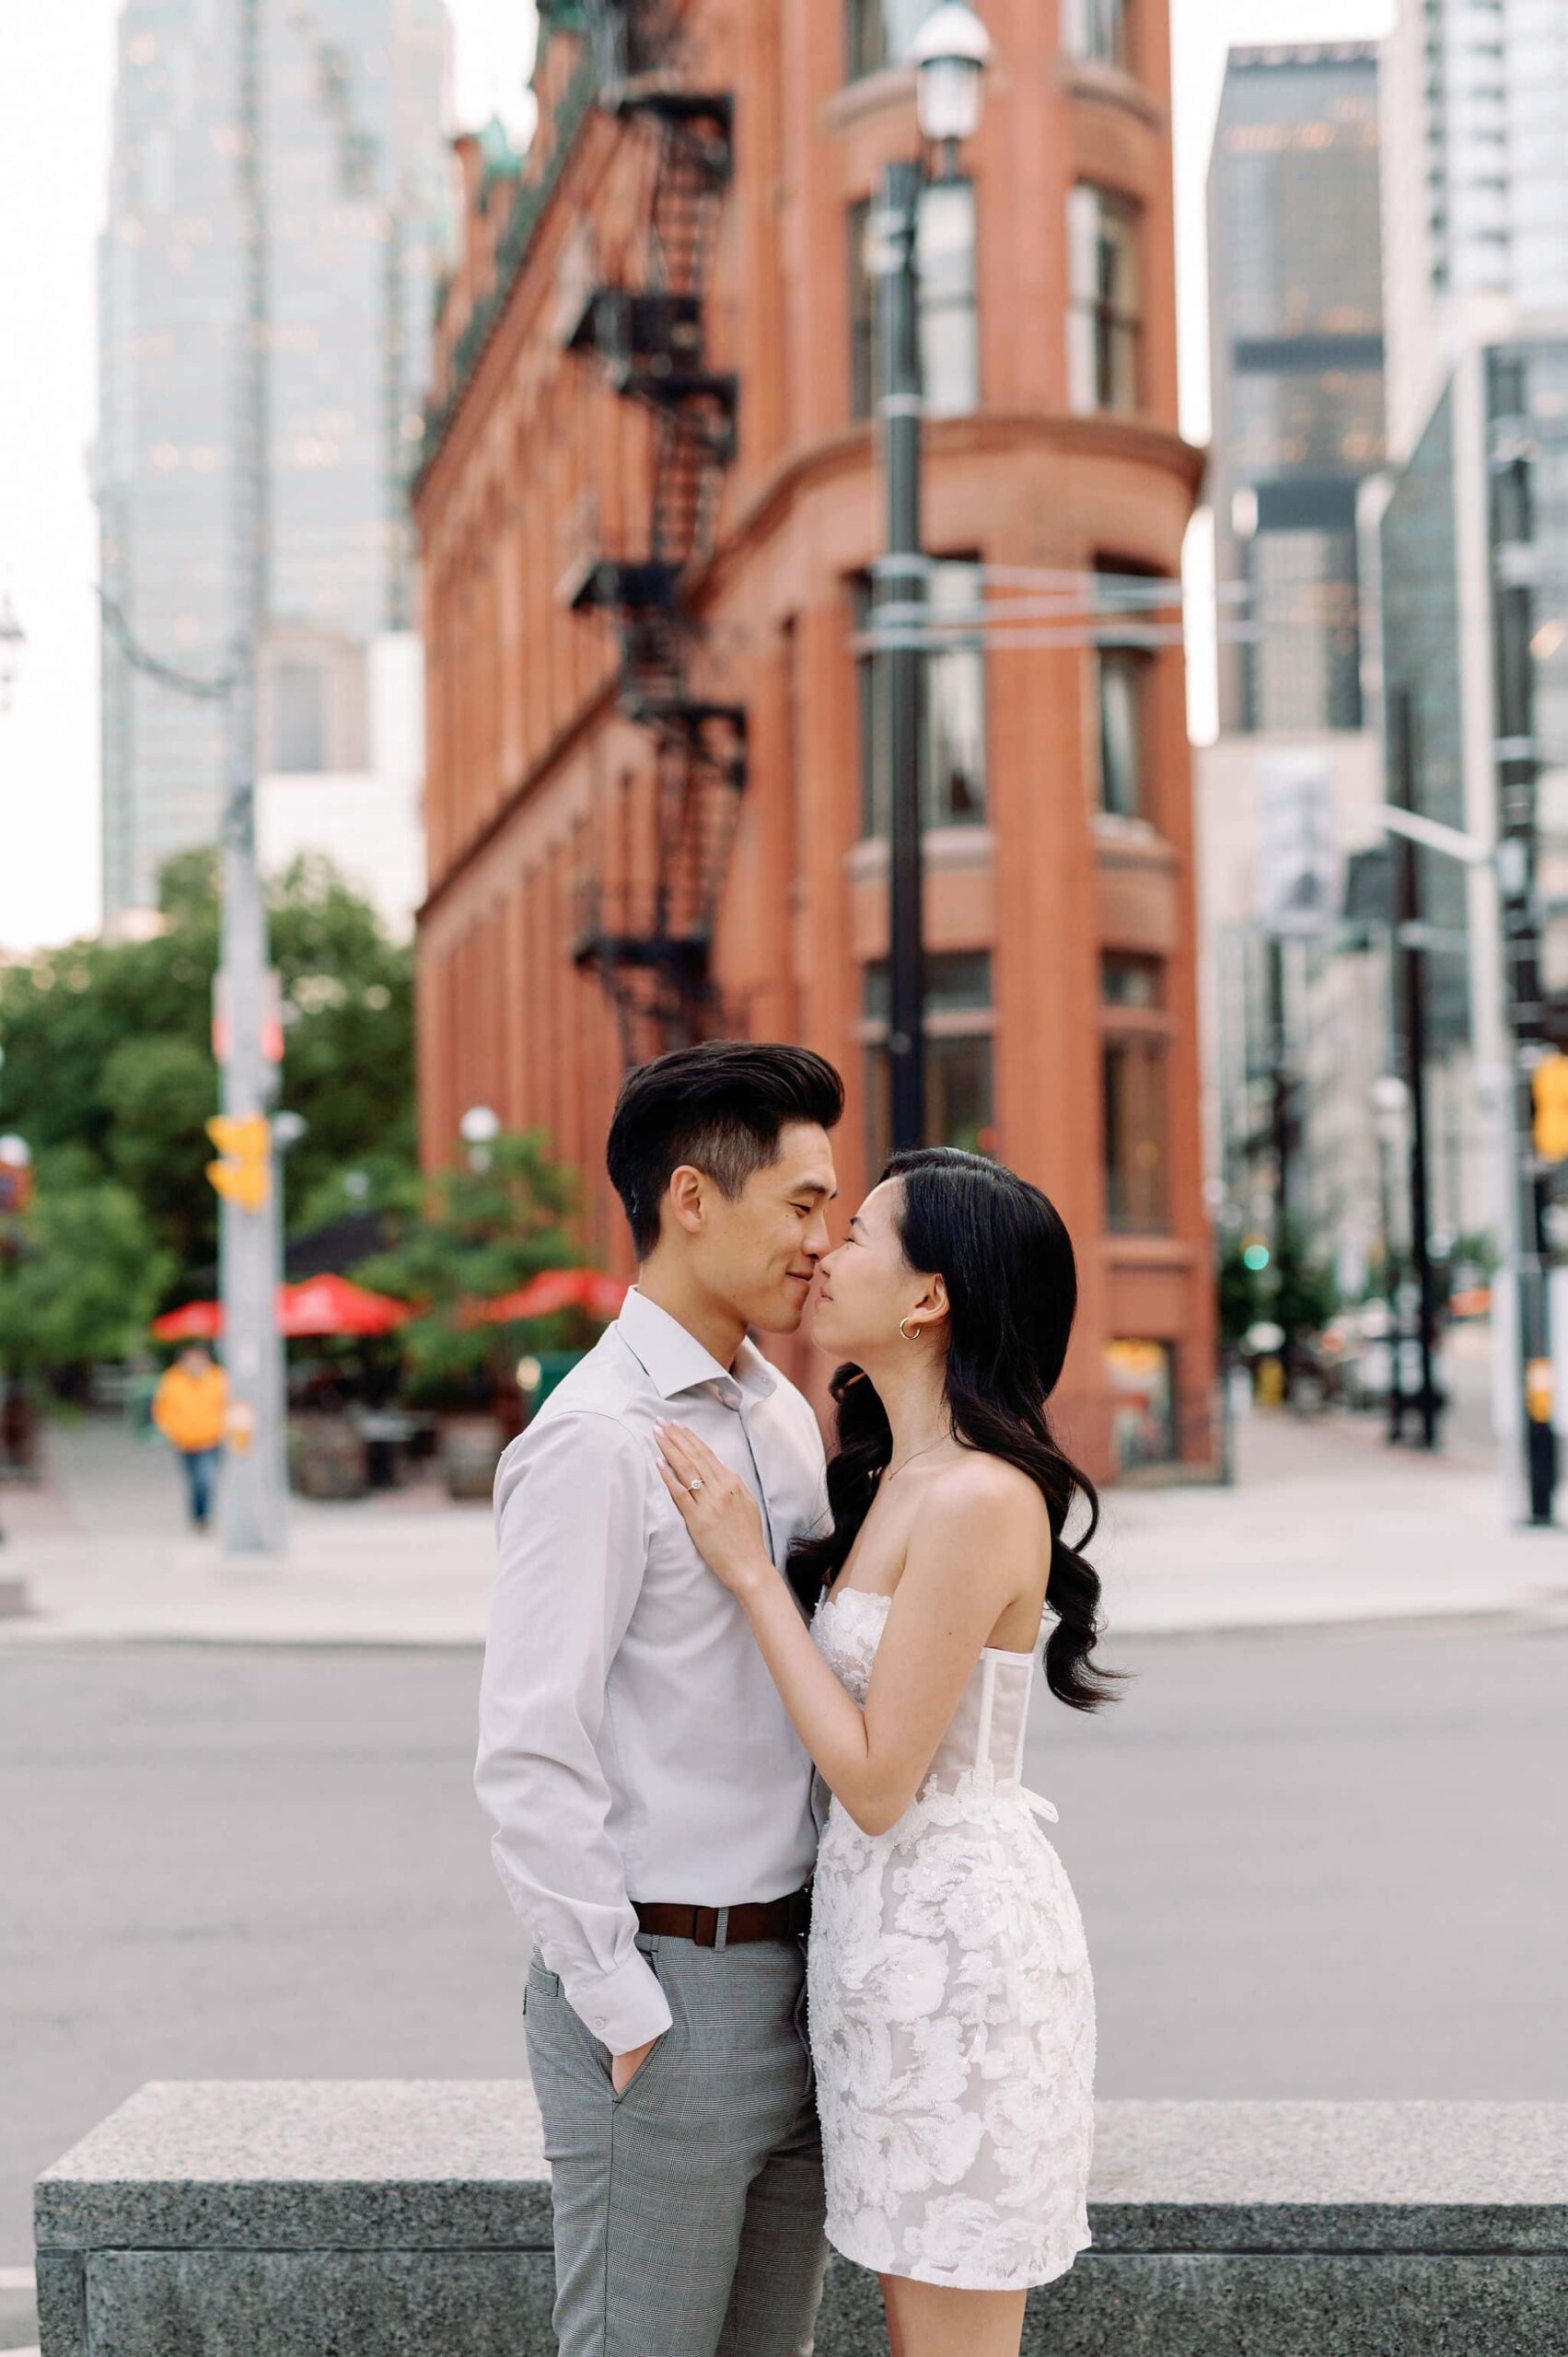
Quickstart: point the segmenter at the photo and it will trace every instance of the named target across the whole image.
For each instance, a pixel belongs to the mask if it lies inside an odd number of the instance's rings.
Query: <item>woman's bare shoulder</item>
[[[989,1516],[1026,1519],[1035,1514],[1046,1516],[1046,1502],[1037,1483],[1022,1469],[993,1454],[967,1449],[961,1457],[945,1461],[932,1469],[922,1502],[922,1511],[960,1515],[980,1512]]]

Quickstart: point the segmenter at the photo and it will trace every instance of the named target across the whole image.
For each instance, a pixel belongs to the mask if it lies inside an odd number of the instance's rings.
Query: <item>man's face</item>
[[[819,1260],[830,1248],[825,1207],[837,1194],[836,1174],[828,1133],[816,1123],[796,1122],[781,1129],[775,1160],[752,1173],[738,1201],[730,1202],[709,1179],[703,1185],[703,1226],[694,1242],[695,1269],[703,1283],[715,1295],[730,1302],[749,1326],[765,1332],[788,1333],[798,1329]]]

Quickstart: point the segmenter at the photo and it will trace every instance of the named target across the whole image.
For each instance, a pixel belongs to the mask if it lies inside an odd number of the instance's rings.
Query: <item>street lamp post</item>
[[[1395,842],[1394,985],[1403,1039],[1410,1111],[1411,1254],[1416,1298],[1419,1379],[1414,1402],[1423,1446],[1436,1448],[1440,1401],[1434,1376],[1435,1294],[1431,1252],[1425,1077],[1426,982],[1422,932],[1416,844],[1405,834]],[[1412,700],[1408,687],[1399,686],[1389,695],[1389,714],[1393,777],[1400,808],[1415,810],[1416,752]],[[1391,1439],[1403,1439],[1403,1382],[1391,1415]],[[1401,1353],[1404,1336],[1402,1321],[1399,1329]]]
[[[470,1170],[481,1175],[489,1169],[494,1159],[492,1148],[502,1126],[499,1117],[490,1106],[481,1103],[469,1108],[460,1118],[459,1127],[467,1150],[467,1157]]]
[[[924,158],[891,161],[886,168],[872,238],[871,267],[877,277],[883,382],[877,405],[881,429],[887,513],[886,553],[877,564],[879,621],[891,625],[877,656],[885,703],[889,779],[889,1034],[891,1144],[897,1152],[924,1140],[924,1053],[920,633],[928,561],[922,552],[920,507],[922,381],[918,313],[919,205],[928,172]],[[911,48],[916,74],[918,120],[923,138],[941,150],[945,177],[959,142],[973,134],[979,120],[990,37],[971,8],[948,0],[925,21]]]

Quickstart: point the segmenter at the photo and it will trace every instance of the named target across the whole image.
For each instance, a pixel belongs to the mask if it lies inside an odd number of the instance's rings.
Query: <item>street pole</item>
[[[1387,1436],[1391,1444],[1402,1439],[1403,1408],[1400,1365],[1400,1355],[1399,1292],[1400,1281],[1394,1242],[1391,1167],[1393,1147],[1382,1111],[1376,1116],[1376,1150],[1379,1211],[1383,1253],[1383,1295],[1387,1316],[1386,1348],[1388,1353]]]
[[[917,249],[922,167],[916,162],[894,160],[885,168],[877,253],[883,385],[878,401],[887,506],[887,552],[879,566],[879,605],[897,604],[907,613],[877,661],[882,667],[888,749],[889,849],[889,923],[890,1132],[894,1152],[924,1143],[924,1045],[921,772],[921,662],[917,626],[907,610],[923,601],[925,562],[921,552],[920,493],[921,436]]]
[[[1420,1377],[1415,1401],[1423,1447],[1433,1450],[1438,1444],[1438,1403],[1434,1375],[1435,1297],[1430,1249],[1429,1170],[1426,1112],[1425,968],[1420,933],[1420,902],[1417,845],[1406,835],[1395,841],[1394,984],[1400,1014],[1410,1113],[1410,1205],[1411,1258],[1418,1295],[1417,1313]],[[1408,686],[1391,691],[1388,703],[1392,783],[1397,807],[1415,810],[1415,750],[1412,701]],[[1390,1394],[1390,1415],[1399,1419],[1389,1437],[1402,1439],[1404,1399],[1402,1379]],[[1395,1357],[1402,1353],[1403,1317],[1397,1319]]]
[[[221,1078],[223,1117],[229,1123],[265,1119],[275,1093],[275,1070],[262,1051],[268,961],[265,911],[255,852],[255,773],[258,656],[268,594],[266,253],[262,178],[261,78],[264,0],[235,0],[238,81],[238,160],[241,286],[236,315],[236,375],[230,493],[233,566],[230,655],[225,712],[225,800],[222,828],[221,960],[226,1016]],[[228,1446],[220,1493],[220,1531],[225,1556],[274,1555],[285,1547],[285,1395],[282,1343],[276,1329],[275,1297],[281,1261],[280,1216],[268,1156],[268,1180],[258,1200],[220,1192],[220,1283],[229,1405]]]
[[[1493,352],[1488,358],[1491,429],[1491,547],[1495,572],[1493,601],[1497,792],[1496,867],[1504,968],[1504,985],[1512,1046],[1510,1085],[1516,1217],[1518,1331],[1529,1524],[1551,1526],[1556,1480],[1556,1438],[1551,1419],[1550,1384],[1539,1381],[1536,1371],[1551,1364],[1546,1234],[1547,1182],[1536,1156],[1532,1074],[1547,1049],[1540,975],[1537,879],[1539,758],[1535,734],[1532,563],[1534,524],[1524,358]]]
[[[1283,940],[1278,933],[1270,933],[1265,940],[1267,994],[1268,1050],[1271,1077],[1270,1135],[1275,1171],[1272,1276],[1276,1291],[1276,1317],[1279,1293],[1292,1261],[1292,1185],[1296,1109],[1294,1080],[1290,1067],[1288,1015]],[[1287,1331],[1279,1352],[1282,1400],[1290,1401],[1295,1387],[1295,1338]]]

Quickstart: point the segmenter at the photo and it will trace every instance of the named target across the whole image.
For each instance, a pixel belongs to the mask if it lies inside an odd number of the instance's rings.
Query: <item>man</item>
[[[494,1489],[499,1565],[483,1671],[476,1789],[496,1829],[493,1847],[504,1886],[536,1942],[525,1998],[529,2060],[553,2176],[559,2357],[806,2357],[826,2261],[820,2150],[805,2024],[804,1933],[817,1840],[812,1771],[735,1600],[704,1565],[657,1473],[653,1422],[671,1412],[692,1426],[757,1496],[774,1562],[827,1512],[823,1443],[811,1406],[764,1358],[747,1330],[796,1331],[818,1260],[830,1248],[824,1208],[837,1192],[829,1132],[842,1115],[842,1082],[822,1058],[790,1045],[712,1041],[659,1058],[627,1077],[608,1136],[607,1166],[632,1227],[639,1271],[620,1317],[502,1456]]]
[[[196,1530],[207,1527],[213,1486],[226,1433],[227,1400],[226,1376],[200,1342],[187,1345],[159,1380],[151,1407],[152,1421],[180,1458],[186,1480],[190,1518]]]

